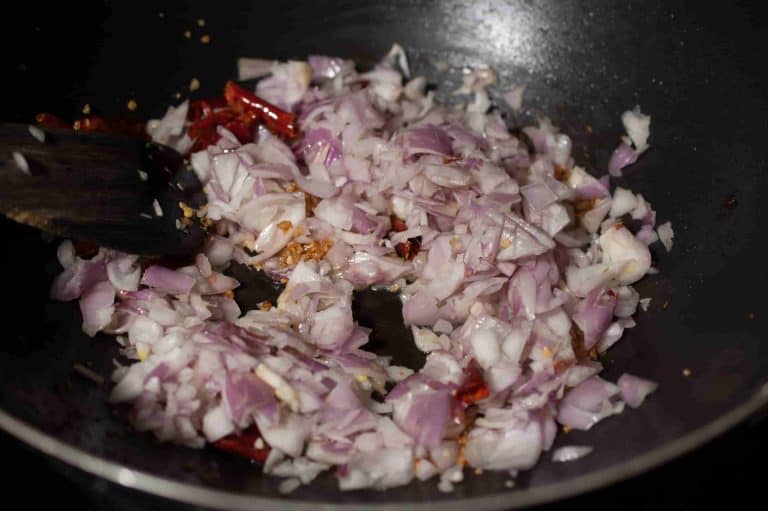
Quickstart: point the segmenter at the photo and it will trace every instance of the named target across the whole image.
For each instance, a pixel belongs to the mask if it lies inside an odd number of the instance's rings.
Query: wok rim
[[[153,475],[89,453],[45,433],[0,409],[0,428],[17,439],[45,454],[78,469],[121,486],[176,501],[215,509],[240,510],[262,509],[266,511],[316,511],[330,509],[345,509],[387,511],[410,509],[421,511],[463,511],[471,505],[473,509],[497,510],[536,505],[579,495],[640,474],[685,454],[724,433],[768,404],[768,380],[743,403],[694,430],[640,455],[581,476],[554,483],[526,489],[515,489],[490,495],[435,502],[412,501],[372,504],[277,499],[208,488]]]

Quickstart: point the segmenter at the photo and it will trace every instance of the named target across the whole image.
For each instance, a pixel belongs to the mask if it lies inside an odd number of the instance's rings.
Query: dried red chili
[[[148,138],[144,123],[138,120],[126,119],[108,119],[98,116],[88,116],[77,119],[71,124],[52,114],[43,112],[36,115],[36,120],[38,124],[44,127],[54,129],[65,129],[83,132],[90,132],[120,135],[144,139]]]
[[[254,445],[261,436],[255,425],[243,431],[239,436],[231,435],[223,438],[213,443],[213,446],[224,451],[236,454],[254,461],[264,462],[269,454],[269,447],[265,445],[263,448],[258,448]]]
[[[244,144],[253,141],[253,127],[254,119],[246,115],[239,115],[229,110],[218,110],[207,115],[191,124],[188,130],[189,137],[195,141],[189,152],[194,152],[205,149],[208,146],[217,142],[220,137],[217,130],[217,126],[222,126],[235,135],[240,142]]]
[[[195,122],[211,114],[216,110],[224,109],[228,109],[229,107],[224,97],[215,97],[213,98],[208,98],[191,101],[189,105],[187,117],[191,122]]]
[[[189,152],[195,152],[204,149],[208,146],[217,142],[220,138],[216,127],[222,126],[235,135],[240,142],[244,144],[253,141],[253,125],[256,120],[254,116],[244,113],[238,113],[232,110],[224,98],[209,98],[191,102],[187,116],[191,123],[188,131],[189,137],[195,141]]]
[[[77,256],[84,259],[90,259],[97,255],[99,249],[99,245],[89,242],[85,241],[73,240],[73,247]]]
[[[562,182],[566,182],[570,176],[570,172],[565,166],[555,165],[554,170],[554,176],[556,180]]]
[[[397,254],[401,257],[406,260],[410,260],[414,259],[420,250],[421,244],[421,237],[420,236],[412,238],[409,238],[404,242],[399,243],[395,245],[395,250]]]
[[[223,110],[214,112],[212,111],[190,125],[188,131],[188,136],[195,141],[189,152],[195,152],[204,149],[210,145],[215,143],[219,140],[220,136],[217,131],[218,125],[225,125],[235,119],[235,114],[229,110]]]
[[[39,125],[46,128],[59,129],[72,129],[71,125],[60,118],[52,114],[43,112],[36,115],[36,120]]]
[[[572,323],[570,331],[572,349],[575,355],[577,360],[582,360],[587,358],[592,359],[597,359],[598,355],[597,348],[593,347],[588,350],[586,348],[584,335],[581,329],[574,323]]]
[[[295,115],[279,108],[249,92],[232,81],[228,81],[225,86],[224,96],[227,102],[232,110],[238,113],[247,114],[263,122],[265,126],[273,132],[288,139],[295,138],[299,133]]]
[[[460,387],[456,390],[455,399],[460,402],[469,405],[486,398],[490,395],[490,391],[479,368],[472,362],[465,370],[465,378]]]
[[[405,221],[394,215],[391,215],[390,217],[392,229],[391,230],[395,232],[401,232],[406,230],[407,228]]]
[[[72,128],[74,131],[107,133],[109,129],[108,123],[103,118],[96,116],[92,116],[90,117],[85,117],[77,119],[73,122]]]
[[[94,132],[126,136],[136,138],[148,139],[144,123],[140,121],[127,119],[108,119],[96,116],[91,116],[78,119],[73,122],[72,129],[76,131],[90,132]]]
[[[187,118],[191,123],[188,130],[188,135],[194,142],[189,152],[201,151],[221,138],[217,131],[217,126],[222,126],[235,135],[242,144],[252,142],[254,123],[258,121],[263,122],[266,127],[278,135],[287,138],[294,138],[299,134],[295,115],[277,107],[247,91],[235,83],[230,81],[225,86],[225,97],[218,97],[195,100],[190,103]],[[36,117],[38,123],[44,127],[60,129],[72,129],[76,131],[108,133],[148,139],[144,124],[138,121],[118,119],[110,120],[97,116],[89,116],[75,120],[71,125],[55,115],[40,112]]]
[[[241,115],[223,125],[224,127],[235,135],[240,142],[244,144],[253,141],[253,126],[254,120],[248,116]]]

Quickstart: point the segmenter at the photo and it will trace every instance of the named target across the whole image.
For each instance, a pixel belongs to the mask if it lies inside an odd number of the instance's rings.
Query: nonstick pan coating
[[[274,481],[246,462],[210,449],[200,451],[156,443],[150,436],[134,432],[104,400],[110,385],[96,386],[72,373],[73,362],[88,364],[107,379],[117,352],[110,337],[85,338],[76,304],[49,303],[46,292],[56,269],[54,246],[32,230],[3,221],[0,261],[6,283],[3,296],[4,333],[0,351],[0,425],[29,444],[97,475],[148,492],[207,506],[247,509],[319,509],[334,505],[396,509],[497,509],[553,500],[631,476],[698,446],[764,405],[768,398],[768,357],[765,258],[767,219],[757,213],[768,173],[765,152],[767,102],[762,51],[767,25],[748,4],[732,3],[716,9],[686,2],[465,2],[451,1],[207,2],[145,6],[132,3],[24,6],[6,21],[3,120],[32,122],[34,113],[43,110],[74,118],[86,102],[104,114],[127,115],[126,101],[136,99],[139,117],[159,116],[179,91],[185,97],[192,77],[202,82],[196,97],[217,94],[225,80],[234,76],[236,56],[301,57],[311,53],[335,54],[371,63],[397,41],[408,49],[413,68],[435,84],[456,79],[455,71],[442,75],[434,64],[442,60],[455,68],[486,63],[498,68],[504,84],[527,83],[526,105],[547,115],[575,139],[576,161],[601,174],[622,130],[619,113],[638,104],[652,116],[651,150],[618,181],[651,199],[661,221],[672,220],[676,246],[670,255],[654,246],[655,265],[662,271],[637,285],[642,296],[653,298],[649,310],[638,314],[638,325],[605,357],[606,377],[611,380],[626,371],[659,381],[661,389],[641,407],[605,421],[589,432],[562,434],[556,443],[594,445],[594,453],[574,463],[554,465],[546,454],[539,465],[517,478],[515,489],[506,488],[504,474],[471,475],[449,495],[438,491],[434,480],[381,492],[339,492],[331,476],[282,497]],[[374,327],[374,343],[403,363],[413,362],[395,299],[384,295],[365,295],[359,318]]]

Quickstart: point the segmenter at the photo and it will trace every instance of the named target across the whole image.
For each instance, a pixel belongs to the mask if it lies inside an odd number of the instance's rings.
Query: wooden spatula
[[[195,208],[205,203],[201,185],[181,155],[171,148],[145,141],[100,134],[53,130],[21,124],[0,123],[0,212],[17,221],[60,236],[86,241],[132,253],[151,256],[181,256],[194,253],[204,240],[204,232],[195,218],[185,219],[180,203]]]

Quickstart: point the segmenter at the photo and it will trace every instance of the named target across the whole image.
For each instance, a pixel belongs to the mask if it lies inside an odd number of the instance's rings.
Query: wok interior
[[[62,6],[23,13],[11,32],[16,52],[5,56],[11,100],[5,107],[4,120],[31,121],[35,112],[46,110],[74,118],[86,102],[105,115],[126,116],[125,102],[136,99],[140,118],[160,115],[178,92],[187,97],[189,80],[197,77],[202,85],[193,98],[218,94],[225,80],[234,76],[237,56],[290,58],[321,52],[373,63],[395,41],[407,48],[415,74],[425,74],[433,84],[455,81],[460,67],[488,64],[499,70],[503,85],[527,83],[526,107],[545,114],[574,139],[576,162],[602,175],[621,131],[619,113],[638,104],[652,115],[651,150],[617,182],[649,197],[661,218],[673,221],[676,247],[670,255],[654,247],[655,264],[662,272],[639,283],[640,296],[653,298],[649,310],[638,314],[638,324],[605,358],[607,380],[626,372],[658,380],[661,390],[641,407],[600,423],[592,431],[559,435],[556,445],[592,445],[596,451],[577,463],[556,465],[546,455],[536,468],[518,478],[514,495],[621,464],[690,433],[748,400],[768,377],[768,345],[763,340],[766,278],[760,248],[765,247],[766,217],[757,215],[758,193],[766,184],[765,159],[761,148],[767,97],[752,67],[764,27],[751,25],[749,10],[736,6],[720,14],[683,9],[679,4],[647,5],[641,1],[591,7],[578,2],[348,2],[298,2],[269,7],[243,1],[225,8],[202,2],[170,7],[110,5],[69,17]],[[171,479],[229,491],[279,498],[275,482],[247,462],[209,449],[198,451],[159,443],[127,427],[122,411],[110,409],[104,400],[109,384],[99,387],[72,374],[74,362],[86,363],[108,378],[117,345],[105,335],[91,340],[81,333],[78,306],[47,301],[48,285],[56,272],[55,247],[35,231],[4,221],[0,258],[8,281],[4,311],[6,334],[0,354],[0,407],[43,431],[103,458]],[[439,492],[434,481],[381,492],[340,493],[329,475],[291,494],[292,500],[377,503],[481,497],[507,491],[505,474],[468,475],[451,495]],[[365,303],[377,340],[387,348],[403,343],[398,306],[380,295]],[[434,63],[448,62],[455,70],[443,75]],[[737,207],[723,206],[728,197],[736,197]],[[208,45],[199,39],[210,34]]]

